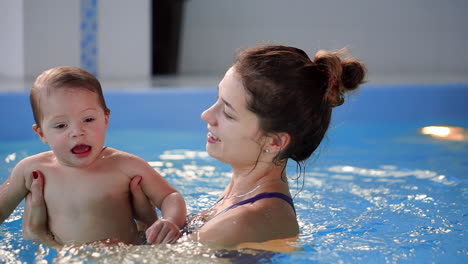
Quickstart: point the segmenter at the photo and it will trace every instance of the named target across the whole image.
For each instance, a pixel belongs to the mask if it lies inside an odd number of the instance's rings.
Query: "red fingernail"
[[[36,179],[37,179],[39,175],[38,171],[33,171],[32,174],[33,174],[33,178]]]

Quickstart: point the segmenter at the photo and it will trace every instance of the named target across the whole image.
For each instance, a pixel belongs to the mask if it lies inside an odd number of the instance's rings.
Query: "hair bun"
[[[341,49],[341,50],[334,52],[323,50],[319,50],[314,57],[314,62],[320,67],[325,67],[326,71],[327,81],[326,85],[327,89],[324,99],[328,104],[329,106],[334,107],[338,106],[344,103],[344,95],[345,93],[355,89],[362,83],[366,73],[366,70],[364,64],[350,55],[347,49]]]
[[[361,83],[362,85],[366,72],[366,70],[363,64],[359,61],[355,59],[353,59],[342,62],[342,77],[341,79],[343,84],[343,88],[348,91],[349,91],[356,89]]]

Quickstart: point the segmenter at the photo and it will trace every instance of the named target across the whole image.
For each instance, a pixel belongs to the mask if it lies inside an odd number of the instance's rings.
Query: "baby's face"
[[[78,167],[87,166],[93,162],[99,155],[103,147],[105,139],[105,133],[107,129],[109,116],[102,108],[99,103],[97,94],[88,90],[80,88],[59,88],[53,90],[46,95],[45,93],[41,94],[40,107],[42,115],[41,127],[36,129],[36,131],[43,142],[49,145],[62,165]]]

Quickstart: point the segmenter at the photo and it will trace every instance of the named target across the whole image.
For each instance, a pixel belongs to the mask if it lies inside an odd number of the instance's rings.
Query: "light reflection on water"
[[[21,206],[0,228],[0,262],[15,263],[17,259],[34,261],[39,263],[53,260],[58,263],[155,263],[219,263],[272,262],[276,263],[301,262],[339,263],[344,262],[388,263],[411,262],[416,259],[421,262],[430,262],[438,255],[450,255],[467,258],[467,252],[464,246],[466,234],[466,208],[458,193],[465,199],[468,193],[465,182],[432,170],[400,168],[394,165],[383,165],[376,168],[370,168],[347,165],[333,165],[311,169],[305,174],[304,189],[298,192],[302,183],[290,182],[300,225],[301,233],[292,253],[276,253],[259,250],[221,251],[190,242],[161,246],[102,245],[97,243],[76,247],[66,247],[58,252],[43,245],[37,246],[21,239]],[[166,151],[150,161],[151,165],[176,186],[186,199],[189,213],[197,212],[210,207],[214,203],[229,180],[229,168],[207,156],[205,152],[179,149]],[[13,153],[9,153],[2,166],[16,162]],[[288,168],[288,174],[294,175],[294,168]]]
[[[428,126],[421,128],[420,133],[421,131],[421,134],[430,136],[439,139],[443,140],[458,141],[467,141],[468,139],[468,130],[462,127],[444,126]]]

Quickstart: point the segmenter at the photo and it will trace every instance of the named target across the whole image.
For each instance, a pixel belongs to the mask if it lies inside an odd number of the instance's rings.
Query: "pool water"
[[[46,246],[33,244],[22,239],[21,232],[22,205],[0,228],[0,263],[35,262],[80,263],[145,263],[149,262],[174,263],[226,263],[468,263],[467,225],[468,179],[468,110],[464,102],[468,95],[468,84],[407,86],[388,87],[380,86],[366,86],[348,99],[346,104],[336,109],[331,127],[325,140],[309,162],[304,177],[295,181],[297,167],[290,161],[287,169],[301,230],[300,236],[289,252],[246,249],[236,251],[218,250],[193,243],[159,246],[92,245],[65,248],[58,252]],[[211,206],[229,180],[229,167],[208,156],[204,151],[206,127],[198,115],[215,100],[215,89],[180,89],[137,92],[115,91],[105,92],[106,99],[112,111],[106,145],[142,156],[185,196],[189,212],[196,212]],[[0,94],[0,112],[4,121],[0,133],[0,183],[5,180],[16,163],[24,157],[48,149],[31,131],[32,119],[29,108],[27,95],[23,93]],[[464,139],[449,140],[422,135],[420,128],[433,125],[461,127]],[[140,103],[133,106],[134,99]]]

